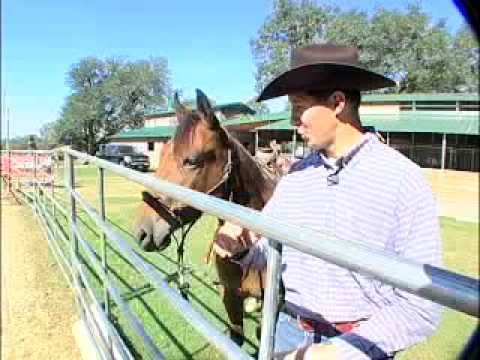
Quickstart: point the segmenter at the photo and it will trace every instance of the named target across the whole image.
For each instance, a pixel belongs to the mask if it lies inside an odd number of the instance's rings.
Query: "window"
[[[148,142],[148,151],[154,151],[154,142]]]

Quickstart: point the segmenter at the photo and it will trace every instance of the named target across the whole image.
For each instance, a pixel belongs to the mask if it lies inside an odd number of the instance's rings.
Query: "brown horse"
[[[197,110],[193,111],[181,104],[176,94],[174,99],[177,119],[179,124],[173,138],[163,146],[159,164],[155,174],[156,177],[254,209],[261,210],[273,193],[277,181],[261,168],[247,150],[222,127],[209,101],[203,92],[197,89]],[[141,246],[145,251],[162,250],[168,246],[171,234],[180,226],[196,221],[200,216],[200,212],[175,200],[160,194],[150,195],[144,194],[145,203],[141,207],[135,226],[135,235]],[[253,291],[257,290],[255,295],[259,296],[258,284],[262,277],[257,274],[244,273],[238,264],[216,256],[215,261],[222,289],[222,296],[232,327],[231,336],[239,343],[243,343],[243,299]],[[237,248],[242,251],[251,246],[251,242],[245,240],[249,237],[239,237],[241,243]],[[225,241],[225,236],[220,236],[214,240]],[[223,225],[223,221],[219,221],[219,225]]]

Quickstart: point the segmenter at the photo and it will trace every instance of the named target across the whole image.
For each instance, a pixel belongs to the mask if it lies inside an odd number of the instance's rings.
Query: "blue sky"
[[[167,57],[173,87],[182,89],[185,97],[192,97],[196,86],[217,102],[245,101],[254,96],[255,68],[249,44],[271,11],[272,0],[252,0],[234,1],[210,0],[198,1],[178,0],[174,1],[144,0],[79,0],[75,1],[55,0],[2,0],[2,70],[2,95],[6,93],[5,104],[9,107],[11,120],[10,131],[11,136],[37,133],[42,125],[57,118],[65,97],[69,94],[69,88],[65,84],[65,76],[71,65],[86,56],[106,57],[111,56],[124,56],[132,60],[160,56]],[[423,7],[435,20],[446,18],[448,27],[454,32],[464,22],[451,0],[423,1]],[[400,0],[371,1],[367,0],[329,0],[323,2],[350,9],[355,7],[371,12],[377,5],[389,8],[404,8],[408,1]],[[278,101],[269,105],[274,109],[280,106]],[[2,135],[5,135],[5,122],[2,118]]]

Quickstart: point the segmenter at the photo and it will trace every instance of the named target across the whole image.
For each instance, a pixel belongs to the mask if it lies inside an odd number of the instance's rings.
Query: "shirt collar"
[[[328,160],[325,154],[321,151],[316,151],[317,165],[318,166],[322,165],[328,169],[332,169],[341,168],[345,167],[360,151],[364,146],[372,142],[376,139],[375,135],[371,133],[366,133],[361,137],[360,141],[349,150],[346,154],[339,158],[335,161],[334,166],[331,165],[331,161]]]

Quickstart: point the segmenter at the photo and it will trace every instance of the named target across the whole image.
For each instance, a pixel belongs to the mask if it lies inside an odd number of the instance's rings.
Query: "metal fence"
[[[370,275],[388,284],[470,315],[479,317],[479,280],[425,264],[421,264],[352,242],[338,239],[327,238],[311,230],[287,224],[256,211],[152,177],[67,148],[64,152],[66,188],[70,206],[65,210],[52,193],[38,182],[30,192],[19,189],[38,217],[46,233],[49,244],[63,272],[74,290],[79,313],[86,324],[100,358],[105,359],[117,358],[126,359],[133,357],[111,321],[109,305],[111,300],[116,303],[132,328],[143,340],[146,348],[151,357],[160,359],[164,357],[128,303],[120,296],[120,292],[111,279],[108,269],[106,252],[107,240],[115,244],[125,258],[167,299],[178,312],[228,359],[250,359],[251,357],[210,323],[183,298],[180,293],[169,286],[163,274],[142,259],[133,249],[121,233],[105,220],[105,168],[155,192],[159,192],[205,212],[260,233],[271,239],[267,275],[267,285],[264,301],[259,359],[268,359],[272,357],[275,322],[275,315],[277,311],[281,256],[279,250],[280,244],[287,245],[348,269]],[[86,201],[75,188],[74,158],[98,166],[98,194],[100,211]],[[102,254],[100,262],[78,226],[78,212],[81,208],[102,231]],[[80,256],[80,249],[102,277],[103,299],[98,298],[90,283]],[[69,220],[69,236],[65,235],[54,215],[59,211]],[[69,253],[62,251],[61,247],[68,247]]]
[[[400,144],[391,144],[392,147],[422,167],[435,168],[442,168],[442,145],[422,145]],[[444,169],[450,169],[468,171],[480,171],[480,149],[476,147],[463,147],[447,146],[445,149],[445,158]]]

